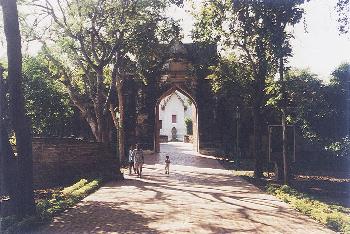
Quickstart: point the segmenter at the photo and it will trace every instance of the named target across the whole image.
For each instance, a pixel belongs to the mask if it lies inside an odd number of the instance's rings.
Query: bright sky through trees
[[[305,33],[303,24],[299,24],[295,29],[295,38],[292,42],[294,53],[294,55],[291,59],[291,65],[296,67],[303,68],[309,67],[311,71],[321,76],[323,79],[328,78],[329,74],[342,62],[350,62],[350,35],[344,35],[340,36],[337,29],[337,14],[334,8],[336,5],[337,0],[322,0],[320,1],[310,1],[305,7],[305,20],[308,33]]]
[[[350,35],[345,35],[339,36],[337,28],[337,13],[335,9],[337,0],[311,0],[309,3],[305,4],[305,24],[307,32],[305,32],[304,23],[298,24],[295,28],[295,38],[292,42],[294,56],[290,60],[290,66],[301,68],[309,68],[311,72],[318,74],[323,80],[328,80],[330,73],[339,65],[343,62],[350,62]],[[171,7],[168,12],[176,19],[181,20],[181,26],[183,27],[185,37],[183,42],[191,42],[190,34],[193,23],[193,19],[189,12],[191,7],[189,1],[185,1],[185,8]],[[28,50],[29,53],[34,53],[40,48],[32,44]],[[0,44],[0,57],[4,56],[6,52],[3,44]],[[203,0],[192,0],[194,7],[198,7]]]
[[[311,72],[318,74],[323,80],[328,80],[331,72],[343,62],[350,62],[350,35],[339,35],[337,27],[337,13],[335,9],[337,0],[311,0],[309,3],[305,4],[305,24],[302,22],[297,25],[294,30],[295,39],[292,42],[293,52],[294,56],[290,60],[290,66],[301,68],[309,68]],[[185,38],[184,42],[190,42],[190,32],[192,28],[193,20],[189,12],[191,5],[187,2],[184,9],[174,7],[169,10],[169,13],[174,16],[175,19],[183,19],[181,24],[184,29]],[[198,7],[203,0],[193,0],[194,7]]]

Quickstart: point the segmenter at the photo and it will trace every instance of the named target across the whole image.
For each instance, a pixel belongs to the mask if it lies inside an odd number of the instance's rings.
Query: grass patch
[[[64,188],[61,193],[63,194],[61,195],[66,195],[70,194],[75,190],[79,189],[88,183],[89,182],[85,179],[81,179],[81,180],[71,186]]]
[[[235,171],[237,170],[233,171],[233,173],[235,176],[248,177],[253,177],[254,173],[253,171]]]
[[[300,212],[325,225],[331,229],[337,232],[346,233],[350,233],[350,209],[339,205],[327,204],[318,200],[314,197],[304,193],[302,193],[290,187],[290,186],[278,184],[270,179],[258,179],[253,177],[253,171],[233,171],[233,175],[239,176],[263,190],[270,194],[271,194],[283,201],[290,204],[293,207]],[[264,176],[268,176],[265,173]]]
[[[318,201],[307,195],[299,192],[286,185],[267,184],[266,189],[267,192],[274,195],[283,201],[290,204],[293,207],[302,213],[307,215],[321,223],[338,232],[346,233],[350,233],[350,216],[343,212],[344,208],[337,206],[328,205],[322,202]]]
[[[20,233],[24,231],[27,231],[41,224],[45,223],[49,221],[57,214],[73,206],[85,197],[94,191],[101,186],[102,180],[97,179],[89,181],[85,179],[81,179],[81,180],[71,186],[67,187],[60,191],[56,193],[52,194],[52,197],[45,199],[41,199],[36,202],[37,215],[33,216],[27,217],[21,220],[17,220],[14,216],[5,217],[1,219],[1,228],[0,232],[7,233]]]

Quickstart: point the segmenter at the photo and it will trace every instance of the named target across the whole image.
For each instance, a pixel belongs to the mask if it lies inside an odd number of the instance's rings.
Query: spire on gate
[[[161,82],[174,83],[184,85],[187,83],[193,84],[194,80],[193,69],[191,62],[188,59],[188,52],[185,45],[180,41],[179,37],[175,37],[170,43],[168,48],[168,58],[163,67],[163,74],[161,78]]]

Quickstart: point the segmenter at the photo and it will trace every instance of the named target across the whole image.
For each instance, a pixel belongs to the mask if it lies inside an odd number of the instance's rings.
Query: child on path
[[[169,156],[166,156],[165,165],[165,174],[169,174],[169,170],[170,162]]]

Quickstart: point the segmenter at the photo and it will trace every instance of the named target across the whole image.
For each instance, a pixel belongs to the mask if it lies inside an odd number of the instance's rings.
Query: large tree
[[[265,81],[271,73],[274,62],[273,58],[269,52],[270,50],[268,40],[268,36],[264,22],[264,6],[257,1],[237,1],[233,2],[229,1],[214,1],[205,3],[196,23],[195,37],[200,39],[204,35],[208,35],[210,40],[212,34],[215,36],[214,40],[221,41],[224,46],[229,49],[235,51],[240,62],[247,65],[247,70],[251,74],[252,84],[252,90],[250,104],[252,106],[254,131],[253,136],[253,155],[256,160],[255,175],[259,177],[262,176],[263,157],[262,144],[263,124],[264,126],[263,113],[265,98],[264,90],[265,88]]]
[[[287,123],[287,93],[284,80],[285,64],[291,55],[292,47],[291,49],[290,40],[294,35],[286,28],[289,26],[293,26],[299,22],[302,17],[303,9],[299,6],[304,3],[304,0],[295,0],[293,1],[288,1],[278,4],[271,2],[266,2],[266,16],[264,20],[266,25],[267,31],[269,35],[269,40],[272,51],[271,51],[277,63],[278,70],[281,88],[281,96],[282,98],[280,108],[282,115],[281,121],[282,123],[282,147],[283,169],[283,179],[285,184],[287,184],[290,177],[289,164],[289,159],[287,155],[287,133],[286,129]],[[279,167],[277,163],[275,167]],[[276,169],[280,171],[280,168]]]
[[[255,171],[255,175],[259,177],[262,176],[262,168],[264,161],[262,145],[262,138],[265,122],[263,118],[266,100],[265,91],[267,78],[273,76],[279,66],[281,75],[284,71],[283,64],[284,58],[290,54],[290,50],[288,42],[290,35],[286,31],[287,25],[292,25],[299,21],[302,10],[297,7],[304,1],[288,1],[278,2],[265,0],[245,1],[229,1],[221,0],[219,1],[206,1],[199,13],[195,24],[196,28],[193,35],[195,40],[204,40],[214,42],[220,42],[223,47],[234,52],[241,63],[245,63],[253,81],[252,84],[251,103],[253,115],[254,136],[253,153],[256,160]]]
[[[17,206],[17,216],[22,217],[35,213],[35,207],[33,191],[33,176],[32,153],[32,146],[29,120],[26,116],[24,105],[24,99],[22,85],[22,64],[21,41],[21,37],[19,28],[18,13],[16,1],[12,0],[0,0],[3,12],[4,28],[7,45],[8,73],[7,81],[8,83],[9,105],[9,115],[10,121],[16,140],[17,158],[18,162],[17,179],[18,184],[16,188],[19,199]],[[5,139],[2,139],[1,152],[4,153],[11,153]],[[7,137],[2,133],[5,132],[3,123],[1,132],[2,138]],[[0,156],[7,158],[13,156],[4,154]],[[12,168],[6,168],[6,170],[15,170]],[[2,97],[0,101],[5,101]],[[8,186],[13,188],[13,185]],[[6,148],[9,150],[4,150]],[[13,164],[9,166],[14,166]]]
[[[119,130],[119,147],[121,160],[124,156],[124,105],[123,86],[125,79],[136,72],[138,58],[145,53],[142,48],[148,38],[154,39],[160,21],[164,20],[163,13],[167,2],[161,0],[133,1],[124,1],[110,0],[102,1],[94,0],[81,2],[77,1],[64,1],[60,0],[52,1],[35,1],[33,4],[38,11],[38,16],[33,23],[37,26],[41,16],[49,17],[53,22],[44,35],[31,30],[31,34],[44,43],[45,50],[50,60],[56,64],[57,69],[62,75],[62,81],[68,89],[70,97],[90,126],[97,141],[102,142],[111,142],[112,124]],[[117,93],[119,98],[113,98]]]

